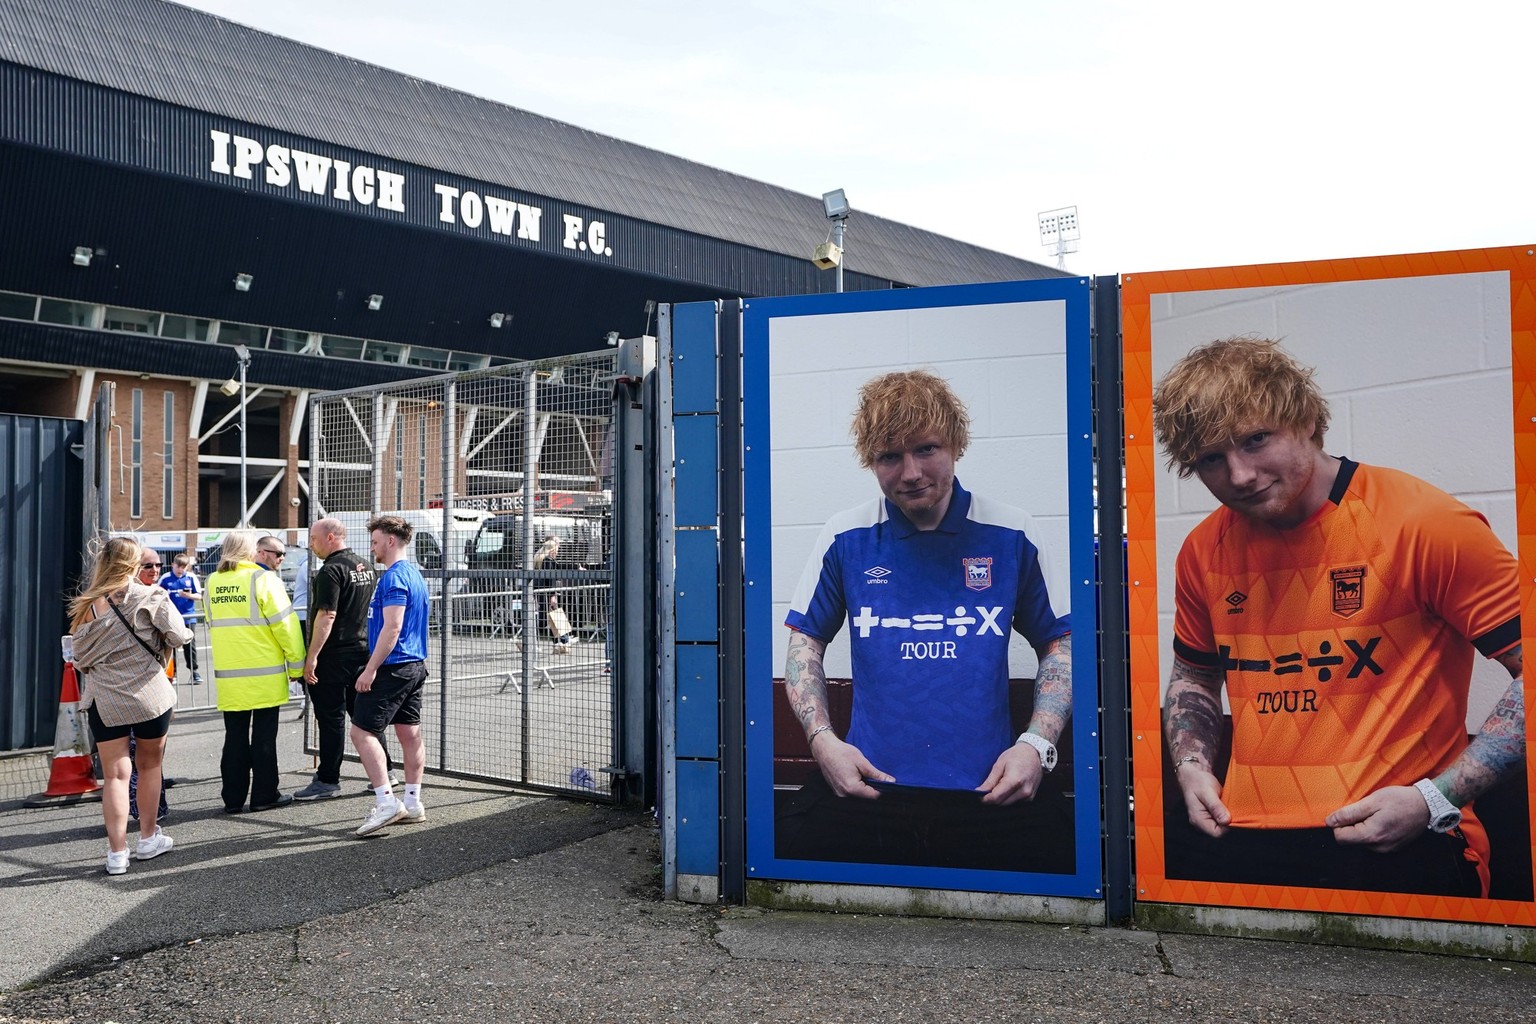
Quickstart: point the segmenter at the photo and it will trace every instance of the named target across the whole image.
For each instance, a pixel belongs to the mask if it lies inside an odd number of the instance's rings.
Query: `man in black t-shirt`
[[[311,689],[311,697],[317,721],[319,765],[311,783],[293,797],[303,802],[340,796],[340,767],[345,748],[346,721],[355,697],[354,682],[368,660],[367,617],[377,578],[371,559],[360,556],[346,546],[346,527],[335,518],[323,518],[310,528],[310,552],[324,561],[309,587],[309,623],[311,628],[303,677]]]

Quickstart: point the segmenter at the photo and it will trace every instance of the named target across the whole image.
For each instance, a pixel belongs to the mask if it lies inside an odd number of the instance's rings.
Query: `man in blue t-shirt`
[[[419,570],[403,557],[414,528],[399,516],[378,516],[368,523],[373,559],[386,568],[378,577],[368,610],[367,629],[370,657],[355,683],[356,696],[352,710],[351,737],[374,790],[376,803],[355,834],[365,836],[397,821],[424,821],[426,812],[419,796],[425,758],[420,726],[422,690],[426,675],[429,595]],[[390,784],[382,735],[388,725],[393,725],[402,749],[405,781],[403,798],[396,798]]]
[[[200,618],[198,601],[203,595],[202,589],[192,568],[194,561],[191,555],[183,553],[174,556],[171,570],[159,578],[158,585],[169,592],[170,598],[190,630]],[[192,671],[192,680],[194,684],[202,682],[197,659],[195,635],[182,649],[187,668]],[[146,550],[146,556],[153,553]]]
[[[821,774],[780,804],[775,837],[776,855],[785,858],[1068,873],[1075,870],[1071,800],[1061,785],[1046,785],[1072,708],[1069,616],[1053,608],[1027,514],[970,493],[955,478],[955,465],[969,442],[969,415],[944,380],[924,370],[884,374],[865,383],[852,429],[860,462],[873,471],[884,497],[834,516],[823,530],[785,616],[791,632],[785,675],[786,694]],[[853,705],[847,736],[839,736],[830,715],[823,656],[846,621],[850,629]],[[1027,727],[1015,738],[1010,709],[1008,654],[1010,629],[1026,637],[1040,660]]]

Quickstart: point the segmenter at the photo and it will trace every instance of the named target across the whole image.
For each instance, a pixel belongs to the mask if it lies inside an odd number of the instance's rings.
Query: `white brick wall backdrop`
[[[1506,273],[1482,273],[1285,287],[1160,294],[1151,297],[1153,376],[1155,382],[1188,350],[1208,341],[1240,334],[1274,338],[1303,363],[1317,368],[1319,384],[1330,401],[1332,421],[1324,442],[1327,453],[1408,471],[1444,489],[1483,513],[1511,552],[1517,548],[1512,429],[1510,292]],[[1161,677],[1165,687],[1172,639],[1174,558],[1188,532],[1217,504],[1197,479],[1182,480],[1160,464],[1156,488]],[[1469,713],[1469,731],[1477,730],[1508,683],[1508,674],[1499,664],[1478,659]]]
[[[782,674],[788,631],[783,624],[789,601],[822,526],[833,514],[880,495],[873,473],[860,466],[853,452],[850,430],[859,388],[868,378],[893,370],[926,368],[947,379],[972,416],[972,443],[955,472],[967,489],[1022,508],[1033,517],[1039,545],[1047,555],[1052,602],[1067,609],[1069,560],[1066,401],[1065,303],[1058,301],[1032,302],[774,318],[770,324],[770,383],[774,639],[774,672]],[[1013,677],[1033,677],[1036,659],[1026,643],[1014,634],[1009,666]],[[849,676],[847,626],[826,653],[828,676]]]

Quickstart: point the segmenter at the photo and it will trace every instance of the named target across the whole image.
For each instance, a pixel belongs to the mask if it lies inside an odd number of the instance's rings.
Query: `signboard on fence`
[[[1022,283],[749,300],[743,322],[748,877],[1086,897],[1101,896],[1088,280],[1065,278]]]
[[[1520,612],[1536,591],[1536,258],[1523,248],[1128,275],[1123,283],[1129,601],[1138,899],[1151,902],[1335,912],[1498,924],[1536,925],[1529,804],[1533,782],[1522,693]]]

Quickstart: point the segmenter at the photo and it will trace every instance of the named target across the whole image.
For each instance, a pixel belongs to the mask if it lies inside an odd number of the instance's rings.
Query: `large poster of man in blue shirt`
[[[1074,498],[1091,499],[1087,446],[1072,444],[1073,385],[1086,386],[1086,337],[1082,367],[1071,367],[1067,339],[1078,311],[1086,328],[1086,287],[1069,281],[751,302],[746,321],[747,561],[768,569],[772,585],[748,609],[748,689],[749,727],[749,876],[999,891],[1091,894],[1098,886],[1095,663],[1091,588],[1074,594],[1073,580],[1091,579],[1091,512],[1075,520]],[[1086,538],[1087,573],[1073,548]],[[766,457],[753,461],[754,440],[765,441]]]

